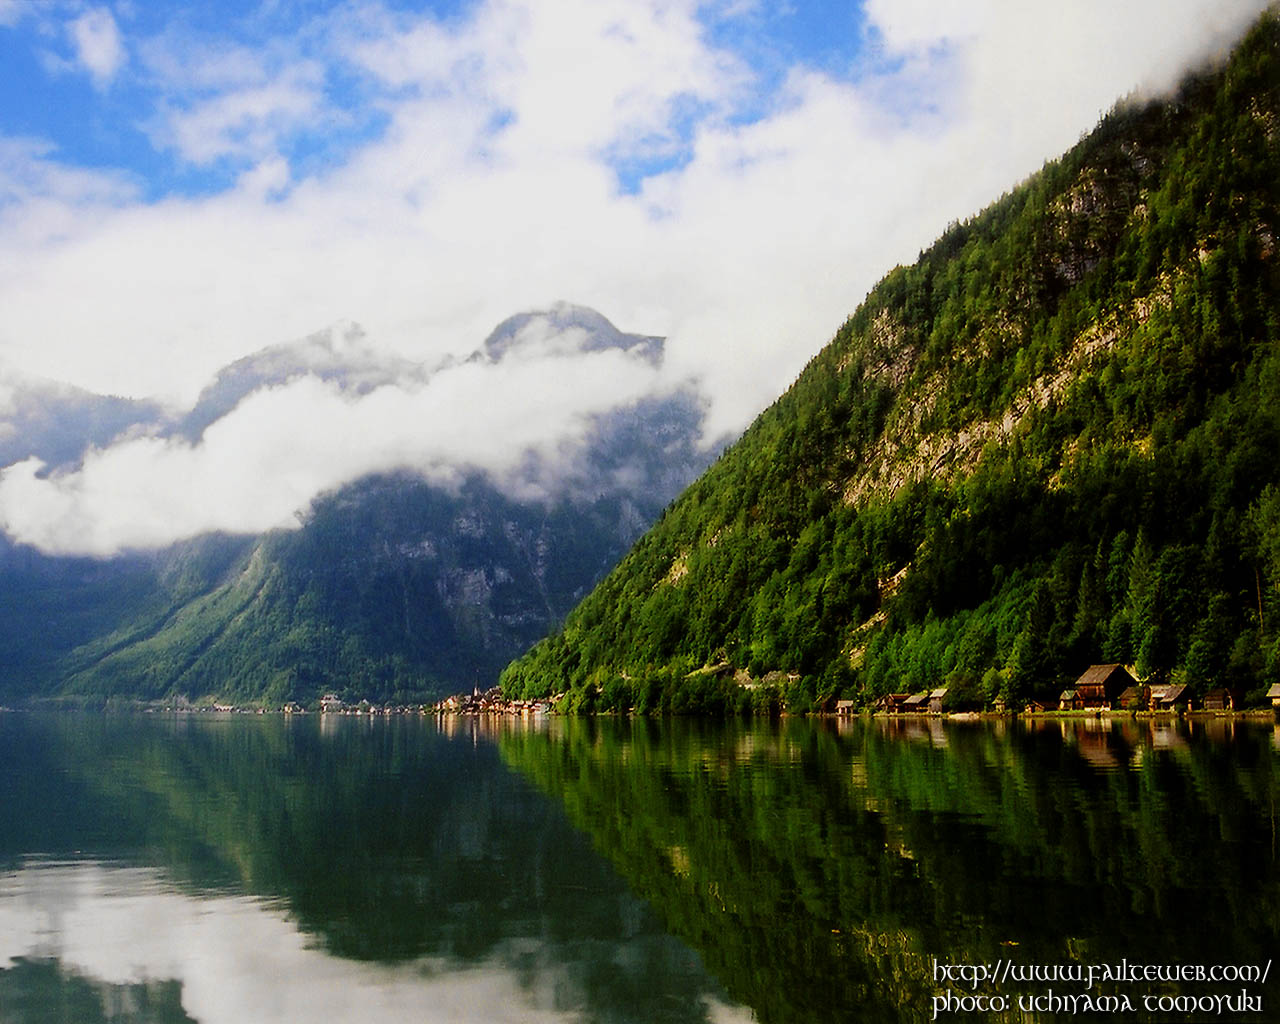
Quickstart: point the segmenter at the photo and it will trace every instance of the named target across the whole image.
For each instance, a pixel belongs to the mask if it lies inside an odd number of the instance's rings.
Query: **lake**
[[[1280,895],[1275,804],[1280,732],[1271,722],[1070,719],[1026,722],[577,720],[27,714],[0,714],[0,1021],[311,1022],[317,1021],[746,1022],[993,1020],[1274,1020],[1280,992],[1269,965],[1280,938]]]

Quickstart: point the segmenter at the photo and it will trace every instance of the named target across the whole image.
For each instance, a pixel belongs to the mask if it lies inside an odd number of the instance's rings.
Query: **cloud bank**
[[[248,353],[344,319],[361,323],[371,346],[428,365],[467,353],[504,316],[564,298],[600,309],[628,329],[667,337],[665,382],[697,378],[710,398],[709,436],[740,429],[782,390],[881,276],[1076,141],[1122,94],[1170,88],[1184,69],[1228,45],[1264,6],[1259,0],[1135,0],[1131,3],[867,0],[847,47],[777,68],[758,57],[781,24],[765,5],[674,0],[482,0],[446,17],[357,1],[304,20],[233,37],[179,18],[158,28],[127,8],[0,7],[0,22],[54,36],[57,16],[90,85],[132,98],[129,125],[183,189],[138,166],[89,166],[30,129],[0,136],[0,355],[15,368],[101,392],[189,405],[217,369]],[[469,457],[497,467],[524,442],[554,447],[604,400],[625,402],[658,386],[655,368],[613,352],[593,355],[573,369],[536,360],[500,379],[463,364],[420,387],[389,388],[355,399],[318,380],[300,381],[261,393],[198,442],[141,436],[89,453],[79,473],[53,479],[28,460],[0,475],[0,517],[12,535],[49,547],[72,534],[96,551],[212,526],[195,508],[217,508],[220,528],[256,530],[305,506],[310,491],[395,463],[443,476]]]
[[[447,489],[461,484],[465,474],[479,469],[516,499],[539,501],[558,495],[569,483],[559,477],[580,458],[596,417],[679,389],[644,345],[591,348],[595,335],[545,315],[531,318],[497,361],[479,357],[370,386],[379,375],[361,373],[369,355],[347,336],[357,359],[338,373],[315,360],[317,352],[335,355],[312,339],[283,351],[298,353],[297,371],[248,389],[231,409],[191,435],[182,419],[138,424],[110,443],[89,448],[75,465],[50,468],[38,455],[20,460],[0,473],[0,525],[10,537],[48,552],[105,556],[127,549],[156,547],[212,530],[251,534],[295,525],[314,497],[370,473],[411,470]]]

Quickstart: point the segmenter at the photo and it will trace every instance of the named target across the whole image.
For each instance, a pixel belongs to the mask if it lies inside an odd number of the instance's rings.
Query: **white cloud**
[[[202,198],[143,201],[113,178],[56,165],[51,153],[25,151],[24,171],[0,172],[24,183],[0,212],[0,352],[25,371],[112,393],[190,401],[218,367],[246,353],[345,318],[364,325],[371,343],[420,361],[470,351],[504,316],[563,298],[599,308],[625,330],[666,335],[672,377],[697,374],[712,392],[711,433],[742,426],[781,391],[883,274],[927,246],[951,220],[968,216],[1074,142],[1116,98],[1136,88],[1168,87],[1185,67],[1231,38],[1264,6],[1260,0],[1135,0],[1129,3],[978,0],[948,5],[871,1],[867,10],[891,59],[851,83],[797,66],[776,95],[759,96],[744,60],[710,45],[694,0],[489,0],[447,23],[357,4],[258,50],[161,40],[137,48],[163,94],[154,136],[192,162],[236,160],[236,187]],[[332,67],[362,81],[357,117],[381,110],[387,127],[322,172],[309,172],[284,152],[286,140],[345,109],[326,83]],[[185,453],[140,445],[129,464],[109,451],[86,463],[84,480],[24,482],[74,521],[109,507],[105,467],[202,472],[218,445]],[[648,177],[634,196],[620,190],[616,161],[664,160],[679,152],[680,166]],[[271,403],[313,401],[347,423],[379,406],[342,411],[321,391],[272,396]],[[388,452],[371,444],[334,462],[349,472],[386,463]],[[239,440],[280,454],[290,433],[263,413],[264,438]],[[528,427],[508,416],[475,427],[506,444]],[[450,380],[475,403],[485,398],[460,374]],[[251,486],[247,475],[225,493],[239,495]],[[419,460],[423,445],[401,437]]]
[[[0,137],[0,248],[9,254],[34,255],[90,233],[107,218],[137,199],[137,185],[124,174],[76,168],[56,161],[52,145],[36,139]],[[21,289],[33,268],[23,260],[13,265],[7,279],[11,288]],[[20,355],[17,351],[2,350],[11,358]]]
[[[278,156],[267,156],[252,168],[241,175],[237,183],[238,189],[247,195],[259,200],[269,197],[279,197],[284,193],[291,180],[291,175],[288,161]]]
[[[104,88],[110,84],[127,59],[126,51],[116,21],[108,8],[91,8],[70,24],[68,29],[78,62],[88,72],[97,88]]]
[[[277,154],[280,139],[303,124],[310,124],[322,109],[318,68],[308,63],[287,69],[270,81],[220,93],[187,106],[164,111],[153,131],[159,141],[176,149],[183,159],[195,164],[207,164],[227,156],[256,160],[270,159]]]
[[[320,131],[343,116],[324,99],[325,68],[319,61],[304,54],[297,39],[277,39],[258,51],[244,45],[216,42],[174,29],[140,43],[139,52],[146,79],[160,91],[156,112],[142,123],[158,147],[174,150],[181,161],[203,166],[227,158],[255,164],[279,156],[281,145],[298,132]]]
[[[265,83],[271,76],[271,68],[299,58],[288,41],[275,43],[263,51],[222,40],[216,41],[192,37],[175,28],[155,37],[142,40],[138,46],[139,57],[148,74],[158,80],[166,90],[179,93],[200,93],[221,89],[239,89]]]
[[[947,40],[968,40],[989,26],[993,14],[992,5],[999,0],[972,0],[966,3],[939,4],[934,0],[866,0],[864,11],[869,21],[876,26],[887,46],[896,51],[927,49]],[[1034,8],[1041,6],[1033,3],[1027,6]]]
[[[543,498],[555,481],[529,478],[525,472],[530,452],[551,472],[584,434],[587,418],[669,388],[660,368],[618,350],[582,353],[572,334],[535,339],[497,364],[467,362],[441,370],[423,386],[385,386],[355,398],[310,376],[255,393],[207,429],[198,444],[176,437],[136,436],[88,453],[79,468],[42,476],[40,461],[31,458],[0,473],[0,526],[15,540],[60,553],[110,555],[124,548],[159,546],[212,529],[250,534],[292,525],[316,495],[366,473],[410,468],[446,487],[460,482],[462,468],[482,468],[516,497]]]

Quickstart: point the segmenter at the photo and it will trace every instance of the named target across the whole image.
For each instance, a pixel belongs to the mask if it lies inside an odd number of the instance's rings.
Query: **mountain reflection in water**
[[[1280,892],[1275,823],[1276,732],[1272,725],[1229,720],[1043,718],[1016,722],[903,718],[715,726],[689,721],[555,721],[547,734],[510,732],[499,738],[504,758],[557,797],[673,933],[697,949],[733,999],[753,1007],[761,1021],[929,1021],[944,985],[935,981],[934,960],[964,964],[1248,964],[1266,967],[1280,939]],[[1242,985],[1110,985],[1093,988],[1092,995],[1129,996],[1135,1020],[1170,1019],[1169,1012],[1143,1013],[1142,996],[1239,993]],[[982,989],[1010,997],[1009,1010],[978,1019],[1052,1020],[1058,1017],[1019,1012],[1017,997],[1044,994],[1045,985]],[[1248,989],[1271,1009],[1231,1019],[1272,1020],[1280,994],[1274,972],[1268,985]]]
[[[7,1021],[459,1021],[712,1022],[929,1022],[939,992],[933,958],[959,964],[1266,964],[1280,939],[1275,784],[1280,735],[1271,724],[1231,720],[1043,719],[1026,722],[953,722],[927,719],[710,723],[690,720],[456,720],[0,714],[0,1019]],[[1222,993],[1224,986],[1109,984],[1093,994]],[[1277,981],[1247,987],[1271,1009],[1231,1020],[1274,1019]],[[1067,1018],[1013,1011],[969,1019],[1041,1021]],[[1007,985],[1004,995],[1040,994],[1044,986]],[[1127,1020],[1172,1019],[1136,1011]]]
[[[426,721],[317,720],[0,715],[0,1019],[5,1021],[304,1022],[336,1021],[729,1022],[751,1020],[750,1011],[730,1006],[694,951],[668,935],[558,808],[501,764],[495,745],[466,730],[450,737]]]

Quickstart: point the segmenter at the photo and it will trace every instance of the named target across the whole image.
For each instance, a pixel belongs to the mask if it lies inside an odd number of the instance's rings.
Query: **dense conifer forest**
[[[1187,682],[1196,694],[1224,684],[1259,697],[1280,674],[1280,22],[1273,10],[1258,23],[1225,64],[1187,80],[1173,99],[1121,103],[1077,146],[968,222],[954,224],[913,266],[893,268],[775,404],[688,490],[558,630],[505,670],[502,686],[510,696],[538,696],[566,690],[569,709],[687,712],[771,707],[803,712],[840,696],[868,705],[885,693],[946,686],[953,709],[1051,698],[1092,662],[1129,663],[1143,679]]]

